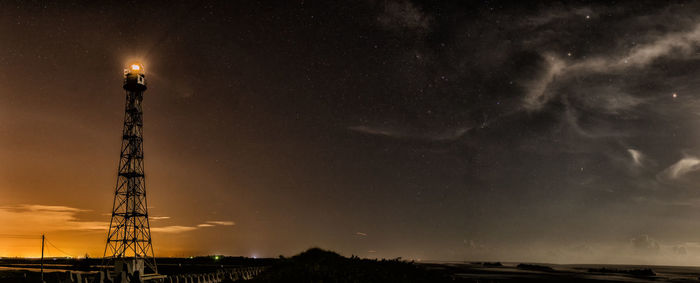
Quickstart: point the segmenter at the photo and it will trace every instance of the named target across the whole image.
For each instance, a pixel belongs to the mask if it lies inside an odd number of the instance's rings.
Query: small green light
[[[219,260],[219,256],[215,256],[215,260]]]

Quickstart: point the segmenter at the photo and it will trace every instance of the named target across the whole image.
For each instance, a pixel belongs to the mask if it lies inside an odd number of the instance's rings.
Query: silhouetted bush
[[[598,268],[591,268],[587,271],[593,273],[615,273],[626,274],[634,276],[656,276],[656,274],[653,270],[649,268],[642,269],[638,269],[624,270],[620,269]]]
[[[499,262],[484,262],[481,264],[485,267],[502,267],[503,265]]]
[[[554,269],[548,266],[539,265],[529,264],[524,264],[522,263],[517,265],[517,268],[527,270],[539,271],[548,272],[552,272],[555,270]]]
[[[87,271],[91,270],[91,266],[93,263],[92,259],[87,258],[83,259],[75,259],[72,264],[72,270]]]
[[[471,262],[471,264],[476,265],[480,265],[486,267],[502,267],[503,265],[499,262]]]

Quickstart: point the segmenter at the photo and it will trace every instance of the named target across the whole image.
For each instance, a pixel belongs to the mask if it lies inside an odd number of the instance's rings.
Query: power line
[[[50,241],[46,240],[46,244],[47,243],[53,247],[53,248],[67,256],[75,258],[76,257],[64,251],[57,247],[52,243]]]
[[[11,234],[0,234],[0,238],[11,239],[40,239],[43,237],[41,236],[31,235]],[[57,247],[47,239],[45,239],[45,242],[51,246],[56,250],[62,253],[67,256],[75,258],[76,257],[64,251]],[[47,252],[48,254],[48,249]]]

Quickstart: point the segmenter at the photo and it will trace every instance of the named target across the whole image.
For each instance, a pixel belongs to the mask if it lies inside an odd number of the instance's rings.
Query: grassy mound
[[[258,276],[251,282],[453,282],[451,278],[439,272],[427,270],[413,263],[399,260],[379,260],[361,259],[357,257],[346,258],[336,253],[317,248],[313,248],[291,258],[282,259]]]

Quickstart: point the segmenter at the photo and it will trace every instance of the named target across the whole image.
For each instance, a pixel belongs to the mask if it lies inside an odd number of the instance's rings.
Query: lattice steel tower
[[[143,66],[139,64],[132,64],[124,72],[124,83],[123,87],[126,92],[126,98],[124,122],[118,173],[110,224],[104,257],[112,260],[116,270],[119,262],[129,262],[135,265],[137,269],[147,268],[146,272],[157,273],[151,238],[147,207],[146,192],[143,157],[143,115],[142,106],[143,94],[147,88]],[[145,271],[141,270],[141,275]]]

